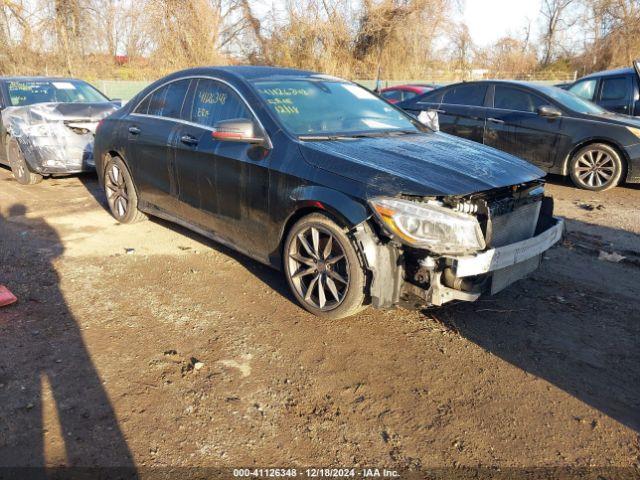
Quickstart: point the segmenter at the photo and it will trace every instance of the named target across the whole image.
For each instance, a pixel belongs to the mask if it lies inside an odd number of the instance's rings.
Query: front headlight
[[[640,128],[628,127],[626,127],[629,132],[639,139],[640,139]]]
[[[379,197],[369,201],[378,218],[389,231],[404,243],[415,248],[427,249],[435,253],[443,254],[466,253],[484,249],[486,245],[483,234],[477,219],[473,216],[459,212],[437,205],[393,198]]]

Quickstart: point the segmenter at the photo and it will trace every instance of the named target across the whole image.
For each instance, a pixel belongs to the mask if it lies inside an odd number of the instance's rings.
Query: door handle
[[[198,140],[194,137],[190,135],[183,135],[180,139],[182,143],[194,146],[198,144]]]
[[[486,119],[488,120],[488,121],[499,124],[503,124],[505,123],[504,120],[497,119],[495,118],[490,117]]]
[[[139,128],[135,126],[132,126],[128,128],[129,133],[135,135],[137,135],[141,133],[141,131]]]

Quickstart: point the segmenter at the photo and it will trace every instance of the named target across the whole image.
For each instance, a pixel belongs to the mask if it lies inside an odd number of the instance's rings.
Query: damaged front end
[[[370,291],[372,304],[377,307],[388,307],[404,300],[418,300],[422,304],[441,305],[453,300],[473,301],[486,292],[494,294],[538,268],[543,253],[562,237],[563,221],[553,217],[553,199],[544,195],[543,181],[533,181],[522,184],[469,195],[427,198],[421,197],[376,198],[369,200],[377,221],[374,225],[362,224],[355,228],[355,237],[359,242],[372,277]],[[377,229],[373,236],[367,229]]]
[[[112,103],[42,103],[18,107],[9,107],[2,111],[2,122],[9,135],[17,141],[25,160],[32,171],[44,175],[66,174],[92,170],[95,166],[93,155],[93,142],[96,128],[99,122],[118,108]]]

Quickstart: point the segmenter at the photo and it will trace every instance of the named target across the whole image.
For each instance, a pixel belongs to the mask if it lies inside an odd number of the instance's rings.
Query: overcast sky
[[[467,23],[474,42],[480,46],[486,46],[504,35],[511,33],[518,34],[522,32],[530,19],[532,23],[532,30],[536,31],[541,2],[540,0],[466,0],[463,16],[463,20]]]

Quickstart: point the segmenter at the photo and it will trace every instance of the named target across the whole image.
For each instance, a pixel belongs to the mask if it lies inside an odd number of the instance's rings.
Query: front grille
[[[503,246],[530,238],[534,235],[540,212],[541,202],[538,201],[518,207],[511,212],[496,216],[492,216],[488,225],[486,236],[487,247],[494,248]]]

